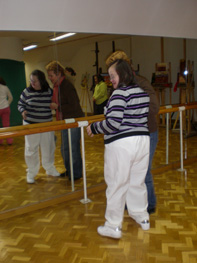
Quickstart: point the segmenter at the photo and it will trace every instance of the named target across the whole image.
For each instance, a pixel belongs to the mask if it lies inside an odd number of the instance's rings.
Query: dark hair
[[[66,67],[65,69],[72,74],[70,75],[72,76],[76,76],[76,72],[70,67]]]
[[[6,85],[6,84],[5,80],[1,77],[0,78],[0,84],[5,85]]]
[[[122,59],[118,59],[114,61],[109,65],[110,68],[113,64],[115,67],[115,69],[119,77],[119,86],[128,86],[132,84],[135,84],[135,79],[132,68],[131,68],[130,64],[126,61]]]
[[[44,72],[43,72],[39,70],[35,70],[30,74],[37,77],[40,83],[41,89],[41,91],[47,91],[50,87],[46,79]]]
[[[98,74],[94,76],[97,76],[98,82],[98,83],[105,80],[104,79],[101,75],[102,74]]]

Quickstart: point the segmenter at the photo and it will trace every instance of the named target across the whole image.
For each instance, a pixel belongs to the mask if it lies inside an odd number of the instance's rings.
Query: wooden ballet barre
[[[73,128],[79,127],[79,122],[83,122],[84,121],[88,122],[88,124],[90,124],[97,121],[101,121],[105,118],[103,114],[101,115],[97,115],[79,118],[74,119],[74,123],[66,123],[66,120],[54,121],[50,122],[40,123],[25,125],[16,126],[5,128],[1,128],[0,131],[0,139],[4,139],[9,138],[16,137],[33,134],[47,132],[51,131],[55,131]],[[173,108],[169,108],[161,107],[157,115],[161,114],[170,113],[180,111],[179,107],[172,107]],[[197,103],[193,103],[189,104],[181,104],[181,106],[185,106],[185,110],[193,109],[197,109]]]
[[[176,105],[176,107],[174,107],[166,109],[163,107],[161,108],[163,109],[160,109],[158,114],[163,114],[167,113],[176,112],[180,110],[180,107],[185,107],[185,110],[196,109],[197,109],[197,103],[195,104],[190,105],[192,104],[179,104],[179,106]]]
[[[174,104],[162,106],[160,106],[160,111],[162,109],[166,109],[167,106],[171,106],[173,108],[183,106],[189,105],[187,106],[197,105],[197,102],[191,102],[189,103],[185,103],[187,104],[183,103],[179,104],[181,103],[178,104]]]
[[[80,118],[72,119],[75,121],[71,123],[66,123],[69,119],[58,121],[32,124],[16,126],[5,128],[1,128],[0,131],[0,139],[10,138],[12,137],[16,137],[33,134],[47,132],[51,131],[55,131],[73,128],[80,127],[79,124],[82,122],[88,122],[89,124],[93,122],[100,121],[104,119],[104,115],[95,115],[97,116],[92,116]]]
[[[4,128],[0,128],[0,133],[7,132],[9,132],[21,130],[29,130],[31,127],[31,129],[36,128],[48,127],[53,126],[65,125],[65,120],[58,120],[60,121],[55,121],[40,123],[24,125],[15,126],[11,127]],[[75,118],[76,121],[88,121],[90,123],[97,121],[104,118],[104,115],[102,114],[100,115],[96,115],[85,117]]]

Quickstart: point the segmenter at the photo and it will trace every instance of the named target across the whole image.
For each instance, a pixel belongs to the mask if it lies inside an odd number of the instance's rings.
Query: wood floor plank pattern
[[[104,191],[90,196],[92,202],[84,205],[77,200],[55,206],[6,220],[0,221],[0,262],[25,262],[60,263],[64,262],[75,263],[91,263],[95,262],[110,263],[129,262],[142,263],[165,263],[170,262],[197,263],[197,183],[196,179],[197,169],[197,163],[187,168],[187,177],[176,170],[169,171],[154,177],[158,204],[156,213],[150,216],[151,227],[149,231],[144,231],[128,216],[126,210],[123,225],[123,236],[121,240],[116,240],[101,237],[97,234],[96,230],[98,226],[104,224],[104,217],[106,201]]]
[[[60,196],[71,192],[71,182],[66,178],[56,178],[46,175],[44,170],[41,166],[39,173],[36,177],[36,181],[35,185],[26,184],[26,167],[24,159],[24,137],[18,137],[14,139],[14,143],[11,147],[5,143],[0,148],[0,194],[1,198],[0,203],[0,213],[17,207],[21,207],[37,203],[43,200],[47,200],[56,196]],[[103,136],[95,136],[92,138],[87,137],[85,132],[85,149],[86,165],[87,187],[89,187],[104,182],[103,173],[103,146]],[[161,128],[159,132],[159,140],[153,163],[153,168],[162,167],[166,162],[165,129]],[[179,135],[170,132],[169,139],[169,163],[173,163],[180,160]],[[197,136],[184,139],[184,159],[190,158],[193,156],[197,156]],[[57,131],[57,145],[55,155],[55,165],[60,172],[64,172],[64,167],[61,155],[60,154],[60,133]],[[83,189],[83,180],[75,181],[75,190]]]
[[[116,240],[99,236],[96,230],[98,226],[103,224],[106,204],[105,191],[103,190],[98,193],[89,195],[91,202],[83,205],[78,199],[56,205],[26,214],[0,221],[0,262],[9,263],[66,263],[166,263],[170,262],[183,263],[197,263],[197,161],[184,167],[187,171],[169,170],[154,175],[155,190],[157,197],[157,212],[150,217],[151,227],[149,231],[143,231],[138,224],[131,219],[125,210],[123,226],[123,236],[121,240]],[[26,168],[24,164],[23,154],[20,147],[11,147],[4,145],[0,150],[1,161],[0,178],[1,182],[0,189],[1,198],[0,203],[1,210],[5,210],[13,205],[22,205],[36,202],[42,198],[50,198],[52,194],[65,193],[70,186],[68,179],[47,177],[41,168],[36,185],[27,185],[24,172]],[[103,181],[103,154],[101,150],[101,138],[95,137],[93,142],[86,138],[86,153],[87,181],[89,187]],[[197,136],[184,140],[184,156],[190,157],[197,155]],[[165,163],[165,140],[161,133],[158,146],[153,165]],[[171,139],[170,160],[175,161],[179,160],[178,135],[170,134]],[[56,153],[56,162],[58,169],[63,170],[62,161]],[[76,185],[76,189],[82,189],[82,179]],[[16,141],[16,146],[22,145],[23,140]],[[12,165],[5,165],[7,158]]]

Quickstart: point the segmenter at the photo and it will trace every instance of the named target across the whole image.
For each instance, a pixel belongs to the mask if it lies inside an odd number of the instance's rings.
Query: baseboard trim
[[[38,202],[37,203],[21,207],[19,207],[1,212],[0,215],[0,220],[2,220],[18,216],[24,214],[42,209],[55,205],[72,200],[84,198],[84,192],[83,190],[79,190],[77,191],[76,191],[52,198]],[[87,195],[92,194],[97,192],[102,191],[106,189],[106,185],[105,183],[101,183],[101,184],[94,186],[91,187],[87,189]]]

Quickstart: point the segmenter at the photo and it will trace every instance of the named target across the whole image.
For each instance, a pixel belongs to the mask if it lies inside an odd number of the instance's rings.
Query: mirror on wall
[[[83,110],[89,115],[93,114],[92,94],[93,77],[98,71],[102,73],[107,73],[107,69],[105,63],[107,56],[115,50],[121,49],[125,51],[132,60],[134,67],[139,69],[139,74],[145,76],[151,83],[156,63],[165,62],[171,64],[171,80],[172,84],[171,89],[166,89],[162,103],[168,104],[171,97],[171,103],[180,103],[180,90],[174,91],[174,86],[177,81],[177,75],[179,72],[181,59],[189,60],[194,62],[194,81],[196,82],[196,72],[197,54],[196,52],[197,40],[189,39],[165,38],[140,36],[80,33],[58,41],[49,41],[50,38],[61,35],[66,32],[0,32],[0,47],[10,52],[0,52],[0,75],[5,76],[8,86],[13,94],[13,102],[11,105],[11,126],[22,125],[22,120],[21,116],[17,110],[17,104],[21,93],[24,88],[29,85],[29,80],[31,72],[36,69],[42,70],[46,75],[47,79],[52,88],[52,84],[48,78],[45,67],[47,63],[53,60],[57,60],[65,67],[71,67],[76,71],[75,82],[75,86],[82,105]],[[24,137],[16,137],[12,146],[7,145],[5,139],[0,148],[0,178],[1,182],[0,193],[2,197],[0,212],[24,206],[33,204],[68,193],[72,192],[71,183],[67,177],[56,178],[51,176],[47,176],[43,168],[40,168],[37,178],[36,183],[31,185],[26,183],[26,166],[24,156]],[[104,181],[103,176],[103,152],[104,148],[102,136],[96,136],[92,139],[88,138],[85,133],[87,183],[87,187],[98,184]],[[61,154],[61,135],[59,130],[56,135],[55,165],[58,171],[64,172],[64,166]],[[165,132],[163,132],[157,153],[157,161],[153,162],[153,168],[157,168],[165,163]],[[91,104],[86,100],[82,103],[83,91],[81,83],[85,74],[87,77],[87,85],[88,93],[85,95],[90,97]],[[75,181],[75,191],[83,188],[83,180]],[[29,44],[37,44],[37,48],[27,51],[21,49]],[[173,156],[173,161],[179,161],[179,155]],[[7,45],[11,40],[16,45]],[[196,89],[194,89],[194,99],[197,95]],[[174,114],[173,118],[177,118]]]

